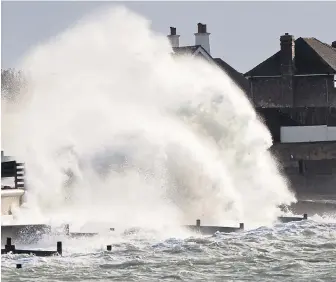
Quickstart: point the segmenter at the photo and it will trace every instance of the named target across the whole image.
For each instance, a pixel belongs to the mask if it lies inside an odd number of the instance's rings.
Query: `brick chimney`
[[[293,36],[286,33],[280,37],[280,64],[282,92],[282,96],[283,106],[288,107],[293,107],[295,103],[294,98],[294,85],[295,63],[295,43],[294,36]]]
[[[199,32],[195,33],[195,45],[199,45],[202,46],[210,55],[210,44],[209,37],[210,33],[207,32],[207,28],[205,24],[199,23],[198,24],[198,31]]]
[[[290,35],[286,33],[280,37],[280,43],[281,49],[280,54],[281,60],[280,58],[281,64],[281,74],[288,75],[293,75],[295,72],[295,45],[294,36]]]
[[[180,35],[177,35],[176,32],[176,28],[174,27],[170,27],[170,35],[167,36],[170,42],[172,47],[179,47],[179,39]]]
[[[333,41],[331,45],[333,48],[336,48],[336,41]]]

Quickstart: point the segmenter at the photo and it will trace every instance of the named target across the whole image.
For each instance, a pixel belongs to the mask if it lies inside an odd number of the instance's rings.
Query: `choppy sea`
[[[316,216],[311,217],[306,221],[276,224],[271,227],[262,227],[237,233],[224,234],[218,233],[207,236],[184,232],[177,232],[174,237],[171,232],[167,235],[148,230],[137,231],[119,234],[112,233],[90,238],[70,239],[63,238],[63,256],[47,257],[43,258],[26,255],[14,255],[10,254],[2,255],[1,259],[2,281],[135,281],[336,281],[336,219],[332,216]],[[58,238],[48,236],[33,245],[28,246],[32,249],[55,249]],[[108,244],[112,244],[112,251],[105,251]],[[22,264],[22,269],[15,269],[18,263]]]

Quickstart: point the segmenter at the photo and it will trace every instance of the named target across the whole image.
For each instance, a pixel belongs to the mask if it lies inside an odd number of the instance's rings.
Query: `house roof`
[[[232,80],[243,90],[246,92],[248,92],[249,86],[248,80],[245,78],[243,74],[239,72],[235,69],[220,58],[216,58],[214,59],[218,66],[227,73]]]
[[[241,89],[247,92],[249,86],[248,81],[244,76],[244,75],[236,70],[220,58],[214,58],[200,45],[195,45],[193,46],[174,47],[173,50],[176,55],[186,55],[188,54],[195,55],[199,53],[202,53],[206,55],[206,57],[212,61],[224,71]]]
[[[301,37],[295,40],[295,60],[296,74],[323,74],[336,73],[336,49],[331,46],[327,44],[322,42],[315,38],[303,38]],[[245,76],[266,76],[279,75],[281,74],[280,67],[280,51],[279,51],[254,68],[246,73],[245,72]]]
[[[180,55],[192,54],[200,47],[202,46],[196,45],[194,46],[189,46],[177,47],[173,47],[173,50],[175,54]]]
[[[315,51],[328,65],[332,67],[335,72],[336,70],[336,48],[333,48],[332,46],[322,42],[315,38],[303,38],[307,44],[309,44]]]
[[[198,55],[198,53],[202,53],[203,57],[204,57],[209,60],[213,60],[212,56],[200,45],[194,45],[190,46],[174,47],[173,48],[174,54],[177,55],[185,55],[189,54],[194,55]]]

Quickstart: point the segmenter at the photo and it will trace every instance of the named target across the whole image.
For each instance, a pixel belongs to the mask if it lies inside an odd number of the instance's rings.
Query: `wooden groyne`
[[[14,238],[16,240],[33,241],[37,241],[44,235],[52,233],[52,228],[50,225],[40,224],[35,224],[31,225],[5,225],[1,226],[1,240],[3,244],[5,240],[8,237]],[[206,235],[213,234],[217,232],[226,233],[238,232],[244,230],[244,223],[240,223],[238,227],[217,226],[213,226],[201,225],[201,220],[197,219],[195,225],[187,225],[181,226],[195,232]],[[69,224],[65,224],[60,232],[57,232],[61,235],[64,235],[68,237],[73,238],[91,237],[99,235],[99,233],[93,232],[70,232],[69,228]],[[302,216],[292,216],[294,217],[282,216],[277,218],[277,221],[282,223],[295,222],[309,219],[306,213]],[[110,231],[115,231],[115,228],[110,228]]]
[[[283,223],[294,222],[298,221],[307,220],[308,218],[308,214],[306,213],[301,217],[296,216],[290,217],[284,216],[278,217],[278,221],[282,222]]]
[[[197,219],[199,220],[196,220],[196,225],[185,225],[184,227],[194,232],[200,233],[204,235],[209,235],[213,234],[217,232],[225,233],[229,233],[243,231],[244,229],[244,223],[240,223],[238,227],[215,226],[207,226],[201,225],[201,220]],[[282,223],[295,222],[305,220],[309,219],[308,218],[308,214],[305,213],[302,217],[298,216],[288,217],[290,216],[282,216],[277,218],[277,222],[278,221]]]
[[[200,233],[204,235],[209,235],[213,234],[217,232],[227,233],[236,232],[244,230],[244,223],[240,223],[239,226],[240,227],[234,227],[214,226],[207,226],[201,225],[201,220],[197,219],[196,221],[196,225],[188,225],[182,226],[194,232]]]
[[[71,238],[81,238],[97,236],[100,233],[90,232],[70,232],[69,227],[69,223],[62,226],[61,230],[57,231],[53,230],[52,226],[44,224],[34,224],[30,225],[1,225],[1,241],[4,245],[6,238],[10,237],[18,241],[22,241],[26,243],[36,242],[41,239],[44,235],[53,234],[60,235],[64,235]],[[114,228],[110,228],[110,231],[114,231]]]
[[[46,257],[55,255],[59,255],[62,256],[62,242],[57,242],[57,244],[56,251],[38,250],[17,249],[16,249],[15,245],[12,244],[11,238],[8,237],[6,241],[6,244],[4,249],[1,249],[1,254],[5,254],[9,253],[16,254],[24,254],[33,255],[41,257]]]
[[[62,256],[63,252],[62,247],[62,242],[60,241],[57,242],[56,250],[42,250],[20,249],[16,249],[15,245],[12,242],[12,238],[7,236],[6,241],[5,248],[1,250],[1,254],[5,254],[9,253],[16,254],[24,254],[33,255],[41,257],[45,257],[57,255]],[[197,219],[195,225],[188,225],[182,226],[192,231],[199,233],[203,235],[211,235],[217,232],[226,233],[238,232],[244,230],[244,223],[240,223],[238,227],[213,226],[209,226],[201,225],[201,220]],[[22,225],[2,226],[2,235],[4,230],[7,234],[9,230],[15,233],[20,234],[24,236],[32,236],[34,237],[38,235],[45,234],[51,231],[51,226],[45,225],[39,224],[41,225]],[[85,237],[90,237],[100,234],[98,233],[82,233],[78,232],[74,233],[69,232],[69,223],[63,226],[61,233],[72,238]],[[309,219],[306,213],[301,217],[298,216],[294,217],[280,216],[277,220],[283,223],[294,222],[300,221]],[[106,251],[112,251],[112,245],[106,245]],[[22,264],[17,264],[15,268],[22,268]],[[110,231],[114,231],[114,228],[110,228]]]
[[[92,237],[99,235],[99,233],[93,232],[70,232],[69,224],[65,224],[64,227],[64,234],[69,237],[72,238]],[[115,228],[110,228],[109,231],[115,231]]]
[[[58,256],[63,256],[62,243],[61,241],[57,242],[57,244],[56,251],[42,250],[36,250],[20,249],[16,249],[15,245],[12,242],[11,238],[7,237],[6,244],[4,249],[1,249],[1,254],[5,254],[9,253],[14,254],[25,254],[32,255],[40,257],[48,257],[57,255]],[[112,252],[112,245],[106,245],[106,251],[110,252],[111,250]],[[23,264],[19,263],[15,265],[17,269],[21,269]]]

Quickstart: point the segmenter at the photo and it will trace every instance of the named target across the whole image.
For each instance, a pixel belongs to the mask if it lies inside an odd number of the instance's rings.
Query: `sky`
[[[314,37],[328,44],[336,40],[336,25],[335,20],[336,2],[240,2],[236,1],[232,2],[145,2],[87,2],[73,1],[61,2],[57,1],[33,2],[25,1],[21,2],[7,1],[2,3],[1,16],[1,68],[8,68],[15,67],[26,52],[38,44],[58,34],[83,17],[104,6],[123,5],[135,12],[144,16],[152,22],[152,29],[165,35],[169,34],[169,26],[177,27],[177,33],[181,35],[180,40],[180,45],[194,45],[194,34],[197,30],[197,23],[200,22],[207,25],[207,29],[210,34],[211,56],[220,57],[239,71],[245,73],[278,51],[280,46],[279,36],[287,32],[297,37]]]

